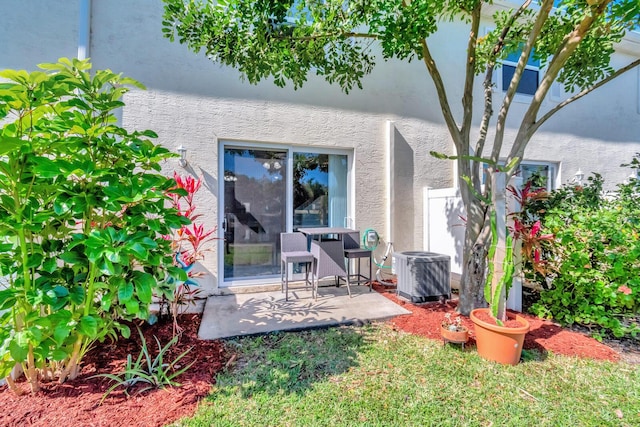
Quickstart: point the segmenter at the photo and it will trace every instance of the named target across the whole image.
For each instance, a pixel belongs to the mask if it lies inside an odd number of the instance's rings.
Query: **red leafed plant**
[[[182,268],[187,274],[187,281],[177,281],[173,290],[173,299],[170,303],[171,313],[174,320],[174,333],[181,329],[177,324],[176,319],[181,306],[193,301],[199,291],[197,282],[192,279],[202,276],[203,272],[193,272],[192,269],[197,261],[204,259],[204,253],[207,249],[203,248],[206,243],[216,238],[211,236],[217,231],[217,226],[206,230],[204,224],[198,224],[198,220],[201,215],[195,213],[197,207],[193,198],[202,185],[202,179],[189,176],[182,176],[174,172],[175,187],[168,192],[173,207],[178,210],[178,214],[187,218],[192,222],[188,225],[184,225],[166,238],[172,241],[172,248],[174,252],[174,266]]]
[[[521,210],[511,214],[513,218],[513,225],[510,229],[512,236],[521,242],[522,246],[522,254],[525,261],[538,273],[544,276],[548,273],[550,268],[549,259],[548,255],[552,253],[555,236],[552,234],[543,234],[540,220],[531,215],[532,206],[548,197],[548,192],[542,188],[533,189],[533,181],[527,181],[524,186],[520,189],[510,185],[507,190],[512,193],[516,201],[520,204]]]

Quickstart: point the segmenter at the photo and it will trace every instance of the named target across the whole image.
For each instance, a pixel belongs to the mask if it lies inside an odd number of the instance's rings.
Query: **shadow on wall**
[[[415,198],[414,191],[414,151],[404,138],[397,128],[393,127],[393,132],[391,145],[391,169],[392,173],[391,182],[391,201],[392,233],[394,246],[395,250],[410,250],[418,248],[416,245],[416,239],[414,227]]]

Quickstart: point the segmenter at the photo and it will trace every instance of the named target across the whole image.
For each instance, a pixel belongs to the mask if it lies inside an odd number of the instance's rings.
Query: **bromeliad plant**
[[[535,176],[525,183],[521,189],[514,186],[508,186],[507,191],[511,193],[520,206],[519,210],[510,214],[513,224],[510,230],[515,240],[521,242],[521,251],[524,271],[532,270],[543,279],[549,275],[555,268],[551,262],[554,258],[555,244],[555,236],[550,233],[543,233],[541,218],[545,212],[545,204],[548,198],[548,194],[545,188],[534,188]]]
[[[0,71],[0,118],[3,124],[0,133],[0,274],[8,281],[0,290],[0,378],[7,377],[10,387],[18,391],[8,373],[17,365],[21,365],[33,392],[38,391],[41,380],[57,379],[61,382],[77,376],[83,356],[94,342],[121,335],[128,337],[131,330],[120,321],[147,318],[152,297],[161,279],[187,280],[183,270],[172,266],[171,244],[161,237],[189,222],[166,204],[166,193],[176,183],[159,173],[159,163],[174,155],[151,141],[157,135],[151,131],[130,131],[118,126],[113,111],[124,106],[121,97],[132,87],[141,87],[140,83],[105,70],[92,71],[89,61],[63,58],[57,63],[40,65],[41,71],[32,72],[8,70]]]
[[[182,176],[174,172],[174,178],[176,185],[168,191],[173,208],[177,210],[179,215],[188,220],[190,224],[185,224],[165,238],[171,242],[171,248],[174,254],[174,265],[184,270],[187,276],[184,280],[171,281],[171,286],[162,288],[164,292],[160,292],[161,302],[161,312],[164,311],[163,306],[169,306],[174,324],[174,334],[181,330],[177,323],[177,317],[179,313],[180,307],[193,301],[199,290],[194,287],[198,285],[193,279],[202,276],[201,272],[196,273],[191,270],[196,262],[204,258],[204,250],[203,245],[214,239],[211,235],[216,232],[217,228],[205,229],[204,224],[199,224],[198,220],[202,214],[195,213],[197,208],[194,198],[202,184],[202,180],[189,176]]]

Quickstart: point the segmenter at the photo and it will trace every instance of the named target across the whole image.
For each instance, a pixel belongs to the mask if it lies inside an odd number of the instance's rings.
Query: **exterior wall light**
[[[187,166],[187,162],[188,163],[186,158],[187,150],[183,145],[180,145],[177,149],[178,154],[180,155],[179,164],[183,168]]]
[[[583,172],[582,172],[580,168],[579,167],[577,171],[575,174],[573,180],[572,178],[572,183],[576,184],[577,185],[582,185],[582,182],[585,176]]]

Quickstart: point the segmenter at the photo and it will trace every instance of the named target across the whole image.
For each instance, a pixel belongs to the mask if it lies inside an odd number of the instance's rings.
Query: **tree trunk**
[[[467,207],[467,222],[463,252],[463,267],[460,285],[460,296],[457,310],[467,317],[473,309],[487,306],[484,296],[484,289],[487,266],[487,258],[489,239],[491,233],[488,210],[481,201],[472,198]]]

